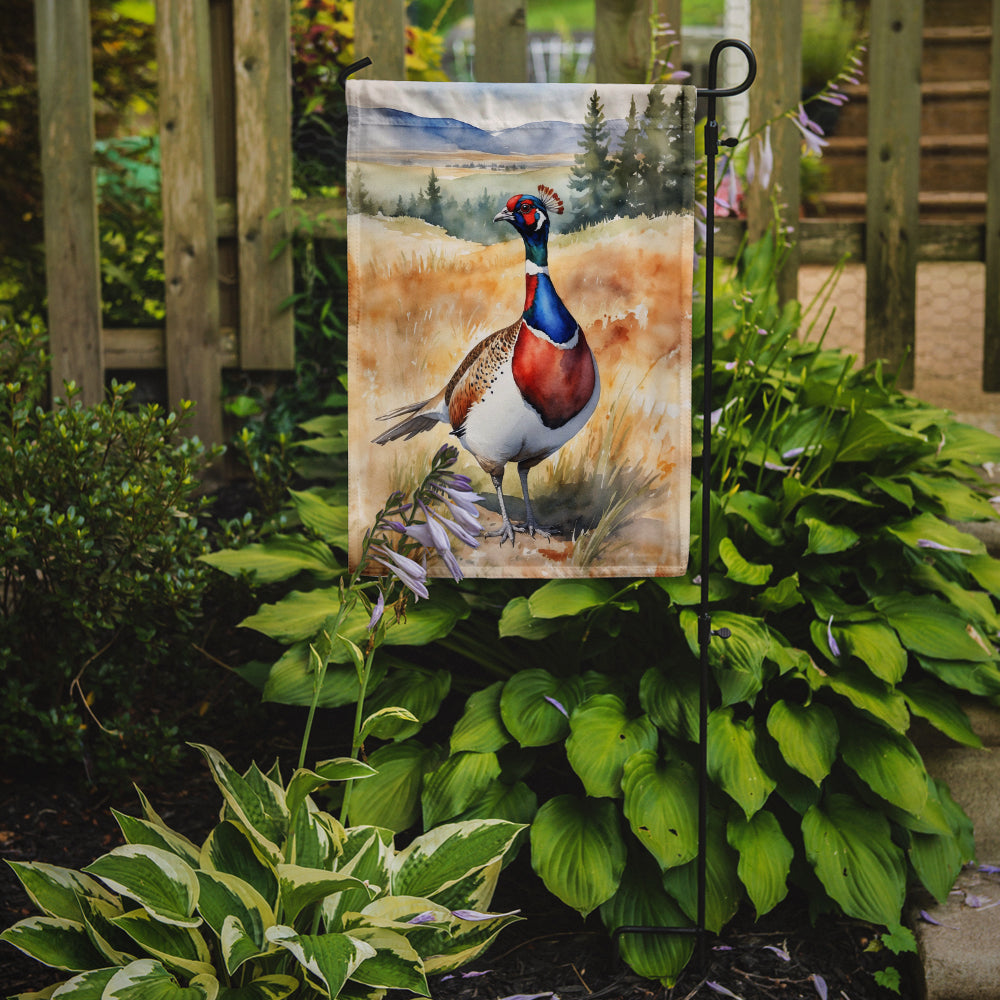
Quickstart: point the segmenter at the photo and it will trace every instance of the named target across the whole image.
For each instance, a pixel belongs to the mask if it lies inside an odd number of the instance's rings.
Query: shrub
[[[474,959],[517,914],[487,912],[502,862],[522,827],[501,821],[450,824],[397,850],[390,831],[364,826],[347,829],[313,802],[311,794],[329,783],[369,778],[373,769],[353,758],[339,758],[296,770],[285,786],[276,766],[266,773],[254,765],[241,775],[215,750],[201,746],[225,804],[220,821],[200,846],[168,827],[140,794],[144,819],[115,813],[127,843],[110,851],[80,872],[47,864],[15,862],[10,865],[43,915],[20,920],[0,937],[45,964],[75,974],[58,991],[65,996],[270,998],[299,997],[380,997],[393,987],[428,997],[427,973],[450,971]]]
[[[207,449],[184,433],[188,404],[176,415],[152,406],[129,408],[130,386],[113,384],[105,402],[83,407],[74,386],[50,409],[43,409],[45,358],[40,352],[41,326],[0,323],[0,450],[4,457],[0,465],[0,668],[4,677],[0,731],[5,757],[61,764],[81,758],[98,770],[122,768],[144,756],[174,752],[175,737],[166,715],[158,716],[153,676],[162,682],[191,663],[185,640],[196,625],[207,574],[196,558],[207,549],[205,531],[197,521],[204,504],[194,498]],[[132,701],[145,691],[142,719]],[[149,741],[159,727],[163,746]]]

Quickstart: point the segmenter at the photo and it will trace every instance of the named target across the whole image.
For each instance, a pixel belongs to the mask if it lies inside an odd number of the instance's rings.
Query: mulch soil
[[[830,997],[839,1000],[886,1000],[893,995],[875,984],[873,973],[892,964],[903,972],[902,997],[918,995],[912,972],[901,959],[869,948],[874,939],[873,929],[846,919],[821,918],[813,927],[802,900],[789,900],[759,922],[741,912],[719,938],[708,937],[704,946],[705,968],[696,968],[696,959],[672,989],[637,976],[619,961],[595,914],[585,922],[546,892],[523,855],[503,873],[493,907],[500,912],[519,908],[526,919],[502,932],[493,946],[470,967],[446,978],[430,977],[434,1000],[496,1000],[507,997],[613,998],[617,1000],[685,1000],[734,996],[750,1000]],[[110,808],[136,815],[140,812],[134,792],[102,794],[70,776],[7,775],[0,779],[0,859],[35,860],[78,869],[123,841]],[[191,767],[146,793],[166,822],[198,842],[217,820],[220,798],[199,755],[192,751]],[[45,968],[8,945],[0,943],[0,996],[41,988],[66,976]],[[32,907],[9,867],[0,865],[0,928],[32,914]],[[292,733],[285,720],[280,720],[278,736],[256,745],[292,747]],[[219,746],[236,763],[247,759],[239,745],[220,741]]]

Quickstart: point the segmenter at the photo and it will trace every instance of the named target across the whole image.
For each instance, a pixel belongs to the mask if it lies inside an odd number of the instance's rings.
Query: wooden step
[[[959,21],[964,25],[989,25],[991,21],[991,0],[924,0],[924,13],[923,18],[925,28],[952,25]]]
[[[923,35],[923,52],[921,64],[921,78],[926,83],[965,80],[988,80],[990,75],[990,51],[992,32],[990,25],[942,26],[925,28]]]
[[[922,84],[921,135],[945,135],[960,127],[963,133],[986,133],[988,129],[989,99],[989,80],[935,81]],[[842,108],[835,134],[839,136],[867,135],[869,86],[865,83],[846,89],[850,101]]]
[[[919,211],[921,219],[975,222],[981,223],[985,217],[986,201],[986,192],[919,192]],[[831,192],[820,195],[815,199],[825,217],[865,220],[867,199],[864,191],[851,192]]]

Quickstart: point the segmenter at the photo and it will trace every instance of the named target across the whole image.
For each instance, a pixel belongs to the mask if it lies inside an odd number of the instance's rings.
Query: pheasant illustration
[[[538,195],[512,195],[493,222],[510,222],[523,238],[525,248],[526,292],[523,314],[509,326],[490,334],[474,346],[459,366],[445,387],[432,398],[404,406],[378,419],[400,421],[373,440],[379,444],[414,436],[439,422],[450,423],[452,432],[491,478],[498,500],[503,527],[486,535],[514,543],[515,531],[548,536],[560,529],[539,527],[529,498],[528,471],[556,451],[581,430],[595,410],[601,392],[597,363],[580,327],[558,295],[549,276],[547,246],[551,214],[563,214],[563,201],[550,187],[538,185]],[[501,486],[506,464],[516,462],[525,506],[525,523],[513,523],[508,515]]]

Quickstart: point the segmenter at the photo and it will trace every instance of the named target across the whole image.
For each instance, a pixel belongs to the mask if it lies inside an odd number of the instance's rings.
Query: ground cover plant
[[[812,336],[798,304],[778,305],[773,279],[783,249],[770,238],[746,249],[716,289],[711,537],[700,538],[701,484],[695,479],[691,566],[699,566],[701,545],[711,545],[713,627],[731,629],[731,639],[712,641],[708,765],[712,789],[708,835],[708,928],[719,932],[745,903],[763,917],[794,888],[807,893],[814,915],[831,910],[878,925],[897,949],[913,945],[900,920],[907,885],[920,883],[942,900],[973,849],[970,823],[944,786],[929,777],[908,733],[919,716],[961,744],[979,744],[956,697],[1000,695],[997,649],[1000,563],[954,522],[994,518],[975,466],[1000,459],[1000,441],[900,393],[878,363],[860,368]],[[417,607],[398,641],[452,652],[449,671],[430,668],[405,648],[369,686],[369,703],[400,705],[416,718],[367,742],[368,760],[379,772],[351,798],[351,820],[402,830],[485,816],[530,823],[530,861],[550,892],[583,915],[598,911],[608,929],[634,924],[688,925],[695,919],[696,797],[699,580],[685,578],[625,581],[552,581],[538,587],[475,583]],[[286,570],[289,593],[244,623],[290,645],[284,658],[255,674],[267,698],[304,703],[309,671],[301,652],[316,621],[292,614],[332,590],[302,562]],[[691,955],[690,938],[633,936],[622,939],[623,956],[643,976],[674,982]],[[452,687],[471,693],[443,741],[434,719]],[[350,704],[348,657],[324,681],[325,704]],[[245,559],[248,570],[270,543]]]

